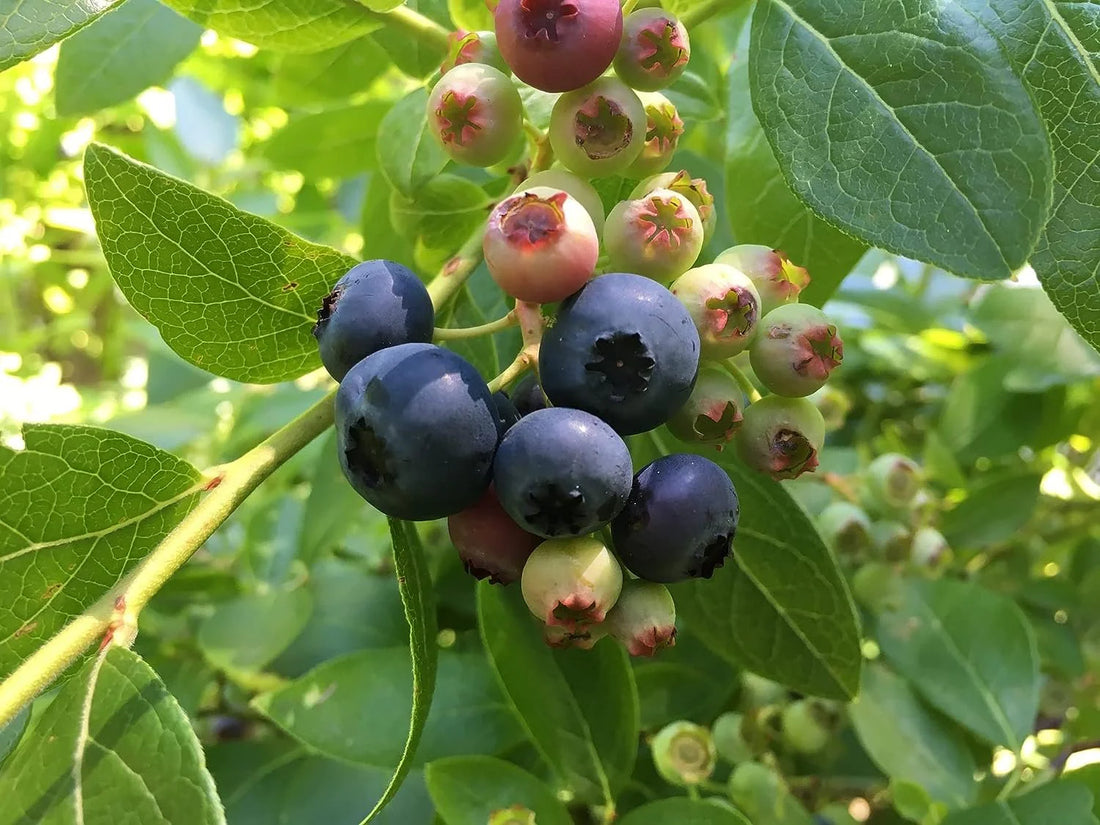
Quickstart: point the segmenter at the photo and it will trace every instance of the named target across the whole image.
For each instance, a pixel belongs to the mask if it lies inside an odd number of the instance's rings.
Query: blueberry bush
[[[1099,825],[1100,780],[1100,3],[1072,0],[0,0],[0,825],[345,823],[415,825]]]

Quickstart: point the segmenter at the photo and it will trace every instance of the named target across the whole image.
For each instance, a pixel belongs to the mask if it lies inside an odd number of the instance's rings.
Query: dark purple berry
[[[537,410],[543,409],[548,406],[548,402],[536,375],[528,372],[514,387],[512,393],[512,401],[520,416],[525,416]]]
[[[616,553],[624,566],[638,577],[653,582],[671,583],[691,578],[708,578],[723,564],[730,553],[739,518],[739,502],[733,483],[723,469],[710,460],[692,454],[672,454],[655,460],[637,473],[627,507],[612,521],[612,537]]]
[[[500,435],[503,436],[511,426],[520,420],[521,415],[515,405],[506,393],[502,391],[493,392],[494,415]]]

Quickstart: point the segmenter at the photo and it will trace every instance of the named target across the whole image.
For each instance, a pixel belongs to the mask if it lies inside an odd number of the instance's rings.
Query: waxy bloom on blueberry
[[[614,70],[625,83],[640,91],[655,91],[667,87],[682,75],[690,59],[690,43],[687,30],[676,16],[659,8],[645,8],[633,12],[624,19],[622,39],[614,60]]]
[[[557,158],[569,170],[583,176],[600,177],[623,173],[639,156],[645,144],[647,120],[643,104],[635,92],[615,78],[604,77],[580,89],[562,95],[553,107],[548,138]]]
[[[750,350],[750,363],[755,374],[768,389],[777,394],[790,397],[808,396],[824,386],[833,370],[841,364],[843,357],[843,344],[836,327],[821,310],[808,305],[788,304],[776,308],[764,316]]]
[[[818,454],[824,442],[825,432],[824,420],[815,406],[805,398],[787,398],[776,395],[769,395],[751,404],[745,411],[742,426],[737,436],[738,449],[743,461],[751,467],[778,480],[796,478],[804,472],[813,471],[818,465]]]
[[[661,172],[670,164],[684,130],[684,124],[674,104],[660,93],[643,93],[638,94],[643,103],[647,119],[645,143],[640,154],[627,172],[628,176],[641,178],[654,175]]]
[[[505,60],[517,77],[529,85],[546,92],[566,92],[577,89],[595,80],[609,67],[621,42],[623,19],[619,0],[499,0],[494,12],[495,28],[499,48]]]
[[[483,245],[486,264],[493,279],[506,293],[519,300],[540,303],[560,301],[578,290],[593,274],[599,252],[599,243],[594,225],[586,209],[575,199],[562,190],[535,186],[506,198],[490,214]]]
[[[719,254],[715,261],[735,267],[744,273],[754,282],[760,294],[764,314],[781,305],[797,301],[799,295],[811,280],[807,270],[792,263],[784,252],[761,245],[743,244],[730,248]]]
[[[622,201],[612,209],[605,226],[604,241],[609,267],[619,271],[636,273],[666,283],[690,268],[699,256],[703,242],[702,222],[695,207],[684,197],[670,190],[658,189],[638,199]]]
[[[756,288],[748,277],[734,268],[720,264],[707,264],[687,271],[672,283],[670,290],[686,307],[699,333],[703,358],[724,359],[740,353],[747,348],[757,334],[757,328],[760,317],[760,299]]]
[[[700,369],[695,386],[686,404],[669,419],[667,425],[671,433],[684,442],[722,447],[733,439],[742,423],[746,400],[738,382],[725,370],[716,366],[705,366]]]
[[[574,634],[588,625],[602,622],[619,597],[623,581],[621,568],[611,553],[598,539],[582,538],[551,539],[538,546],[527,561],[522,573],[521,587],[524,600],[531,612],[547,625],[561,627]]]
[[[517,90],[509,78],[497,69],[479,63],[464,63],[453,68],[437,82],[429,98],[427,110],[429,127],[449,156],[461,162],[476,166],[487,167],[504,160],[515,146],[522,132],[523,106]]]
[[[632,656],[652,656],[660,650],[674,645],[676,636],[675,619],[675,603],[668,589],[661,584],[628,579],[624,584],[618,601],[609,613],[603,625],[609,634],[623,644]]]

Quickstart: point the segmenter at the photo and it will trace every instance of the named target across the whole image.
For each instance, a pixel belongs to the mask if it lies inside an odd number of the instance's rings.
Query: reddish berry
[[[639,199],[619,202],[612,210],[605,225],[604,242],[610,269],[635,273],[666,283],[690,268],[699,256],[703,242],[702,222],[695,207],[684,197],[669,190],[658,189]]]
[[[519,580],[524,564],[542,538],[527,532],[514,522],[501,506],[494,490],[490,488],[475,505],[449,517],[448,528],[450,538],[464,564],[466,571],[478,579],[488,578],[492,583],[509,584]]]
[[[745,397],[737,381],[721,367],[708,366],[700,369],[696,384],[687,402],[667,423],[669,429],[676,437],[685,442],[715,446],[720,448],[732,440],[741,426],[745,404]]]
[[[800,293],[811,281],[807,270],[792,263],[783,252],[763,245],[744,244],[729,248],[720,254],[714,262],[733,266],[746,274],[756,285],[761,297],[763,314],[781,305],[797,301]]]
[[[647,119],[645,143],[639,157],[631,166],[627,173],[629,177],[642,178],[660,173],[670,164],[684,130],[684,124],[674,104],[663,95],[655,92],[643,92],[638,94],[643,103]]]
[[[667,87],[682,75],[690,59],[690,43],[687,30],[675,15],[656,8],[645,8],[632,13],[624,19],[622,39],[614,59],[614,68],[619,77],[632,88],[642,91],[655,91]]]
[[[743,423],[737,437],[740,457],[749,466],[778,480],[796,478],[804,472],[812,472],[818,465],[818,453],[823,445],[825,432],[824,420],[815,406],[804,398],[787,398],[771,394],[753,403],[745,410]]]
[[[440,79],[431,93],[428,103],[428,124],[450,158],[475,166],[490,166],[503,160],[516,144],[522,132],[523,106],[517,90],[510,80],[499,70],[478,63],[467,63],[455,67]]]
[[[591,218],[581,203],[563,191],[546,187],[535,187],[507,197],[491,212],[483,245],[487,266],[495,282],[508,294],[518,300],[542,303],[559,301],[576,291],[592,276],[599,253],[598,237]]]
[[[709,264],[689,270],[672,283],[670,289],[687,308],[700,334],[702,358],[724,359],[742,352],[755,337],[760,316],[760,299],[756,288],[748,277],[734,268],[720,264]]]
[[[714,231],[717,221],[717,213],[713,196],[709,191],[704,178],[692,178],[686,170],[675,172],[664,172],[643,180],[630,194],[630,198],[637,198],[658,188],[669,189],[688,198],[697,209],[704,223],[704,240],[708,239]]]
[[[605,222],[605,211],[599,194],[592,185],[582,178],[563,168],[554,168],[530,175],[522,185],[526,190],[538,186],[562,190],[578,200],[585,208],[592,220],[598,236],[602,236]]]
[[[581,537],[550,539],[538,546],[527,562],[522,573],[521,584],[524,600],[533,614],[547,625],[562,627],[574,634],[589,624],[602,622],[619,597],[622,586],[622,571],[614,557],[599,540]]]
[[[619,0],[500,0],[494,12],[496,33],[500,50],[513,72],[527,84],[547,92],[568,92],[586,85],[600,76],[612,62],[621,40],[623,21]]]
[[[674,645],[676,636],[675,619],[675,602],[665,585],[637,580],[625,581],[619,599],[608,615],[604,624],[608,633],[621,642],[632,656],[652,656],[660,650]]]
[[[637,158],[645,144],[646,116],[643,105],[636,93],[619,80],[608,77],[599,79],[585,87],[562,95],[555,104],[552,111],[549,135],[550,142],[558,159],[566,168],[582,176],[599,177],[623,173]]]
[[[750,350],[750,362],[757,377],[771,392],[790,397],[807,396],[824,386],[832,371],[841,364],[843,357],[843,345],[835,326],[818,308],[801,304],[786,304],[774,309],[761,320],[759,330]]]
[[[448,37],[448,52],[441,65],[441,71],[445,74],[456,66],[471,63],[488,65],[506,74],[510,71],[498,49],[495,33],[487,31],[469,32],[461,29],[451,33]]]

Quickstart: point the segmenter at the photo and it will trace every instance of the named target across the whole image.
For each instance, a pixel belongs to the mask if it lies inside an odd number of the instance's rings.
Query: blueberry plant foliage
[[[853,825],[1096,825],[1100,806],[1100,4],[1084,0],[461,0],[7,0],[0,20],[0,823],[400,823],[404,825]]]

